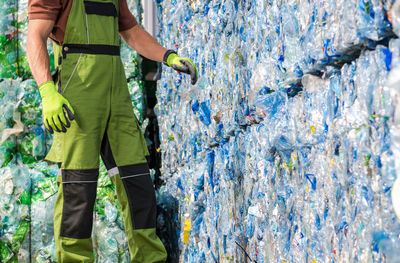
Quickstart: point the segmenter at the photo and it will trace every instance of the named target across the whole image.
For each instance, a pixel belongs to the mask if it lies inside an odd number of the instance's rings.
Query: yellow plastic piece
[[[183,241],[184,243],[188,243],[189,241],[189,233],[191,229],[191,220],[189,219],[185,219],[184,228]]]
[[[316,129],[317,128],[313,125],[311,125],[310,128],[311,128],[311,132],[314,133],[315,133]]]
[[[230,53],[229,55],[229,53],[225,53],[225,62],[228,62],[229,60]]]

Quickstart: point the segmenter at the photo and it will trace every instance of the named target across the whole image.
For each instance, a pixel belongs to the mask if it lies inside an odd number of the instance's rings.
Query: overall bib
[[[54,228],[58,263],[94,262],[92,241],[91,237],[93,221],[93,213],[99,169],[99,155],[101,155],[113,183],[117,191],[117,197],[122,207],[123,218],[132,262],[148,263],[153,262],[165,262],[167,256],[164,246],[156,234],[156,203],[154,190],[145,156],[148,155],[146,143],[133,111],[122,62],[120,58],[118,23],[118,0],[98,0],[92,1],[74,0],[67,24],[63,46],[54,45],[54,49],[57,72],[56,82],[60,93],[69,101],[75,111],[75,119],[66,133],[55,133],[52,147],[46,159],[60,164],[60,173],[57,179],[59,189],[54,212]]]

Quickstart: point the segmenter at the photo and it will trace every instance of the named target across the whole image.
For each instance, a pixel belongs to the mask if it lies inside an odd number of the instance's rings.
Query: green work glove
[[[172,50],[168,50],[165,54],[163,60],[165,65],[172,67],[174,70],[188,74],[191,76],[191,82],[193,86],[197,81],[198,75],[197,67],[189,58],[179,57],[176,53],[176,52]]]
[[[70,104],[57,90],[55,85],[53,81],[49,81],[40,85],[39,90],[41,95],[42,101],[43,119],[45,126],[49,131],[50,133],[57,132],[66,132],[70,125],[70,121],[74,120],[74,113],[73,109]]]

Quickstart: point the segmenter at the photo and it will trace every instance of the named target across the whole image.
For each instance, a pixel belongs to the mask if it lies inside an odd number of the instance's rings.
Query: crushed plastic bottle
[[[395,32],[398,37],[400,34],[400,3],[397,1],[395,1],[392,6],[390,10],[391,17],[392,19],[393,28],[394,34]]]

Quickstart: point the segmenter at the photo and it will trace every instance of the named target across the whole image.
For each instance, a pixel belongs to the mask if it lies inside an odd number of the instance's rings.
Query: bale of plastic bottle
[[[158,86],[158,99],[157,112],[160,129],[162,161],[162,171],[166,184],[159,196],[159,203],[170,203],[171,197],[180,204],[172,216],[159,218],[168,225],[177,225],[180,262],[280,262],[377,261],[398,262],[400,222],[395,213],[400,205],[395,182],[399,164],[397,100],[399,83],[399,43],[391,29],[389,10],[398,6],[392,1],[258,1],[157,1],[161,28],[159,39],[164,46],[177,50],[180,56],[191,58],[198,65],[199,81],[193,87],[187,75],[179,74],[170,68],[165,68]],[[392,18],[394,29],[397,14],[393,12]]]

